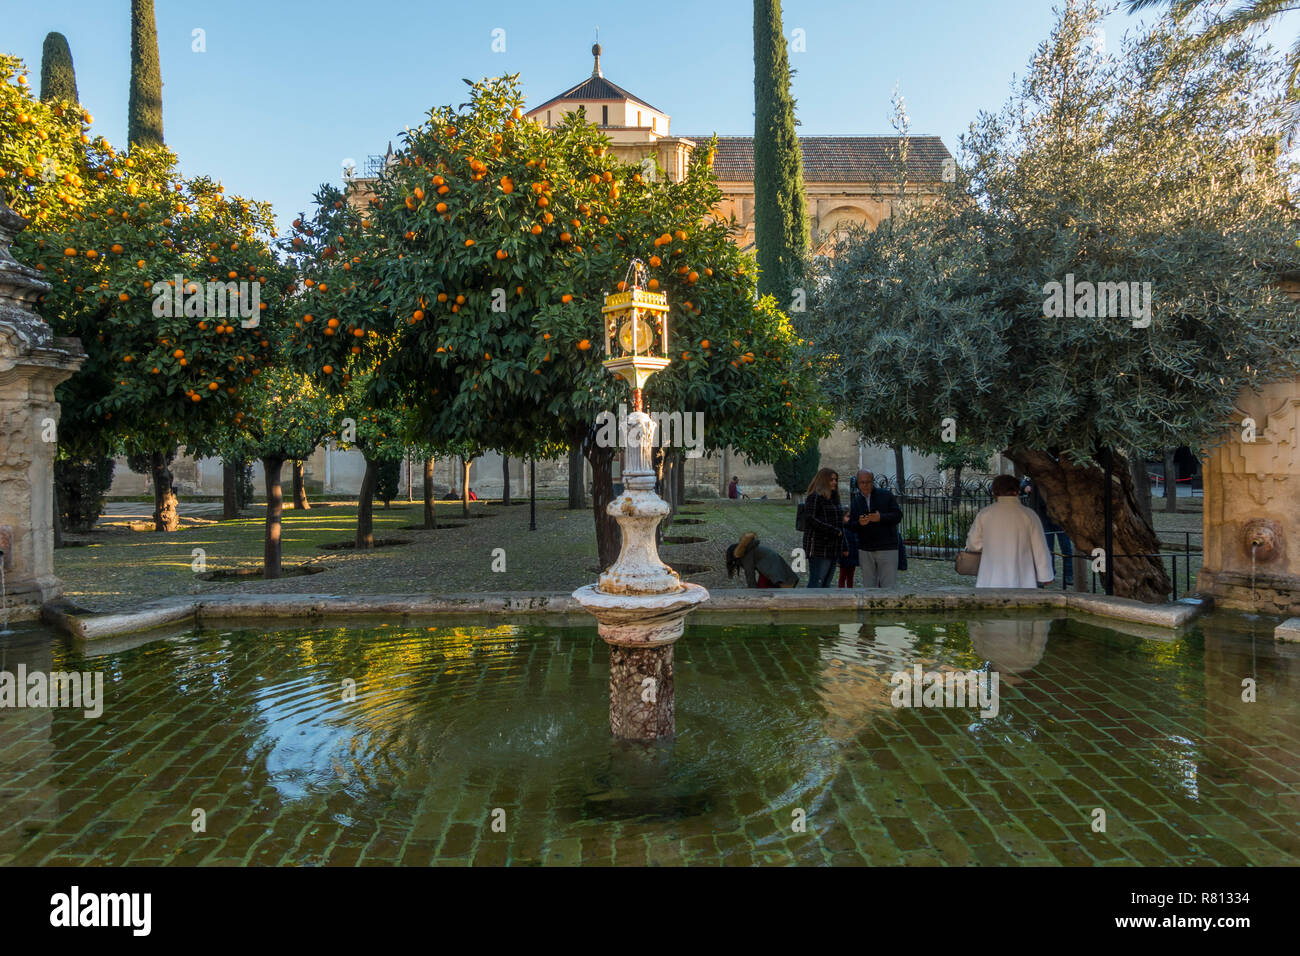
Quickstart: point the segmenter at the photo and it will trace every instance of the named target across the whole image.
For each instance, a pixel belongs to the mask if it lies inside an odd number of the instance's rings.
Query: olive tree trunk
[[[511,503],[511,497],[509,457],[503,453],[502,458],[503,489],[502,494],[502,506],[509,506]]]
[[[1164,453],[1165,495],[1164,510],[1168,513],[1177,513],[1177,467],[1175,459],[1176,449],[1166,449]]]
[[[1054,516],[1069,536],[1077,553],[1087,554],[1106,545],[1103,513],[1105,492],[1104,471],[1095,464],[1079,465],[1041,450],[1013,450],[1008,454],[1046,494]],[[1171,583],[1160,558],[1158,538],[1149,523],[1144,520],[1137,502],[1130,469],[1122,456],[1117,456],[1113,473],[1113,564],[1116,595],[1154,603],[1166,601],[1171,590]],[[1126,557],[1122,555],[1146,555],[1139,557]]]

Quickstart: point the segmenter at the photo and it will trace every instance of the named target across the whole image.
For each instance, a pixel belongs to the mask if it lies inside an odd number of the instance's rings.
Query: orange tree
[[[282,468],[286,461],[305,459],[338,428],[343,401],[321,388],[315,378],[287,367],[270,368],[240,392],[241,408],[213,434],[214,442],[225,457],[237,460],[259,459],[263,465],[266,493],[263,577],[272,580],[281,576],[282,562],[281,526],[283,510]]]
[[[756,458],[769,459],[826,430],[828,416],[818,405],[813,377],[789,323],[770,301],[756,301],[754,261],[728,242],[726,224],[709,220],[721,194],[706,163],[696,164],[683,182],[644,181],[637,167],[618,162],[599,130],[575,116],[553,131],[522,120],[522,96],[514,76],[472,85],[469,103],[435,109],[413,129],[369,197],[350,205],[337,194],[322,194],[312,223],[297,222],[296,242],[318,294],[296,317],[291,350],[329,380],[352,361],[373,356],[376,366],[367,386],[380,403],[395,392],[416,418],[415,433],[437,442],[524,456],[549,442],[580,446],[593,467],[597,544],[602,565],[618,554],[618,527],[604,512],[612,496],[611,466],[616,451],[597,442],[596,416],[629,396],[600,366],[602,293],[614,290],[634,257],[648,263],[651,285],[669,295],[675,364],[655,378],[650,399],[684,414],[706,413],[706,447],[734,446]]]
[[[11,205],[32,222],[16,244],[16,256],[38,268],[52,287],[39,308],[58,335],[79,337],[88,354],[82,369],[57,390],[62,407],[60,443],[77,452],[118,450],[148,458],[154,476],[156,525],[161,531],[175,528],[175,499],[167,463],[180,443],[198,450],[239,405],[239,390],[275,358],[266,334],[284,283],[271,246],[272,221],[270,205],[225,196],[222,186],[205,177],[181,179],[174,155],[164,148],[137,147],[129,155],[117,152],[101,137],[88,137],[89,116],[71,103],[42,103],[31,96],[17,60],[0,56],[0,182]],[[240,282],[257,284],[260,308],[253,310],[253,285],[241,303],[229,295]]]

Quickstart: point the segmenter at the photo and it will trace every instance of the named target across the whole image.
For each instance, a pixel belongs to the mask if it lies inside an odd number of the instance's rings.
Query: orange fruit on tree
[[[219,390],[220,386],[217,382],[213,381],[214,382],[210,382],[208,387],[210,391],[215,391]]]
[[[421,187],[417,186],[414,190],[414,195],[417,200],[424,200],[424,192]]]
[[[324,374],[328,375],[332,374],[334,370],[332,365],[327,364],[323,366],[322,370]]]
[[[442,185],[438,187],[437,192],[441,195],[445,195],[450,192],[450,187],[447,185]]]
[[[587,339],[581,339],[577,344],[577,348],[581,351],[588,351],[591,347],[591,342]]]
[[[412,317],[414,321],[422,321],[424,317],[424,312],[418,308],[414,312]],[[362,330],[357,330],[356,334],[360,335]]]
[[[562,303],[567,304],[573,301],[573,295],[566,293],[561,296]]]
[[[500,185],[503,192],[510,195],[514,190],[514,185],[512,179],[508,176],[503,176],[500,181]]]
[[[339,320],[335,317],[331,317],[327,322],[327,326],[331,329],[335,329],[340,325]]]
[[[443,202],[436,203],[435,210],[440,214],[445,213],[448,208],[447,204]]]
[[[659,289],[659,282],[656,278],[651,278],[648,282],[648,288],[652,291]]]
[[[495,253],[495,257],[499,260],[504,260],[508,255],[505,250],[500,249]]]
[[[125,302],[129,301],[130,295],[125,292],[121,292],[118,297],[121,302]]]
[[[471,238],[467,238],[464,243],[465,247],[471,247],[475,244],[475,240]]]
[[[123,247],[119,244],[113,244],[111,247],[111,251],[116,254],[120,254],[123,250]]]
[[[534,235],[539,235],[543,231],[542,226],[538,224],[534,224],[531,228],[530,232]]]
[[[173,353],[173,357],[177,359],[182,359],[185,355],[184,350],[177,348]]]
[[[444,292],[440,292],[437,296],[437,301],[441,303],[445,303],[448,299],[448,295]]]
[[[650,267],[657,268],[662,264],[662,260],[657,256],[651,256],[649,260]]]

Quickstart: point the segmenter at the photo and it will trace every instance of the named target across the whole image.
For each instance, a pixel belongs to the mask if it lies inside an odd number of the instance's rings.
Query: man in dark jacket
[[[897,580],[899,549],[898,527],[902,517],[901,508],[892,492],[874,487],[874,473],[861,469],[857,474],[857,487],[860,494],[853,497],[847,520],[857,534],[860,560],[863,573],[863,587],[891,588],[896,586]]]

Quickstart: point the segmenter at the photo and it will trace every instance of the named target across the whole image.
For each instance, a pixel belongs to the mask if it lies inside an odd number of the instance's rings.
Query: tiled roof
[[[657,112],[663,112],[600,75],[591,75],[578,84],[529,111],[533,113],[557,102],[568,100],[618,100],[630,100]]]
[[[872,182],[892,181],[896,177],[894,159],[898,146],[898,136],[800,136],[799,140],[802,154],[804,181],[811,183]],[[718,181],[753,182],[753,136],[719,136],[713,171]],[[915,181],[942,181],[942,162],[953,157],[938,136],[910,136],[907,177]],[[702,149],[711,136],[686,136]]]

